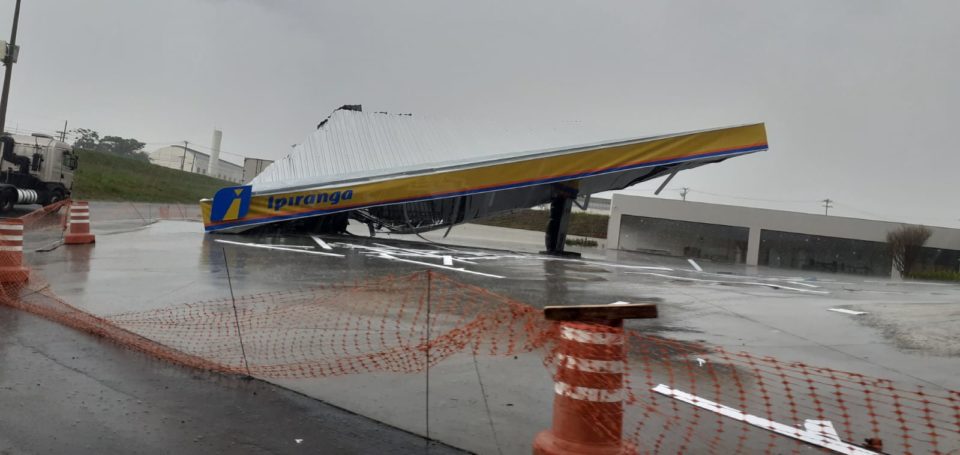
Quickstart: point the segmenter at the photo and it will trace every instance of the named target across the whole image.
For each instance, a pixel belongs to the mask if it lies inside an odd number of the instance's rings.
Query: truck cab
[[[35,204],[48,205],[69,197],[73,186],[74,174],[78,165],[78,158],[71,145],[44,134],[23,135],[5,134],[0,137],[0,199],[0,212],[10,210],[15,204]]]

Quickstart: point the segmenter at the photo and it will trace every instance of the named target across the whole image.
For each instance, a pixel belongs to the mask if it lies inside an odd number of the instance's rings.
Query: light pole
[[[16,43],[21,0],[16,0],[16,3],[10,42],[8,43],[3,62],[5,66],[5,76],[2,91],[2,95],[0,95],[0,135],[5,131],[5,126],[8,101],[12,72],[12,65],[16,62],[18,51]]]

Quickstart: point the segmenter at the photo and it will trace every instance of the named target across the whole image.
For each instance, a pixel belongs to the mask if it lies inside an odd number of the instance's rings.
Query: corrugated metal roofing
[[[404,114],[372,113],[338,109],[301,144],[295,146],[290,154],[269,166],[251,182],[254,192],[259,194],[321,186],[348,181],[366,180],[453,167],[485,164],[548,154],[560,154],[591,147],[653,138],[638,138],[625,140],[585,143],[582,131],[556,130],[538,133],[530,130],[511,130],[498,125],[477,123],[466,124],[448,120],[427,118]]]
[[[423,125],[401,125],[396,120],[380,126],[353,113],[338,113],[329,123],[332,128],[320,132],[283,160],[265,170],[266,176],[244,197],[236,187],[219,190],[214,200],[201,200],[205,229],[209,231],[243,229],[249,226],[374,207],[465,197],[466,204],[477,202],[488,209],[505,210],[539,204],[552,198],[559,185],[586,194],[617,189],[660,175],[767,149],[766,131],[762,123],[652,137],[545,149],[518,146],[526,136],[491,134],[487,136],[475,135],[481,129],[426,129]],[[336,127],[340,114],[364,120],[341,129]],[[509,192],[495,204],[492,192]],[[485,194],[491,195],[482,201],[473,198]],[[503,150],[521,150],[515,152],[495,153]],[[481,212],[473,210],[473,216],[482,216]]]
[[[465,124],[447,120],[425,118],[411,115],[361,112],[341,109],[334,112],[324,124],[312,133],[287,156],[273,163],[251,182],[254,192],[258,193],[321,185],[348,180],[373,178],[389,174],[405,173],[477,162],[525,156],[576,143],[576,133],[558,130],[543,134],[509,129],[490,124]]]

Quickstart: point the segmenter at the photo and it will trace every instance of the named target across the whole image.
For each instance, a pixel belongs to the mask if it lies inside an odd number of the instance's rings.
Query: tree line
[[[146,144],[133,138],[125,138],[118,136],[105,135],[102,138],[98,132],[90,129],[82,128],[71,130],[77,137],[73,144],[74,148],[80,150],[89,150],[107,153],[132,158],[142,161],[149,162],[149,155],[142,150]]]

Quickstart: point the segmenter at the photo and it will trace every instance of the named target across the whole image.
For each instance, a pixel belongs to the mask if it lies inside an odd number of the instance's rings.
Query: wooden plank
[[[642,298],[630,303],[620,302],[604,305],[582,305],[560,306],[544,306],[544,315],[547,320],[560,321],[609,321],[627,319],[646,319],[658,317],[656,303],[663,301],[658,298]]]

